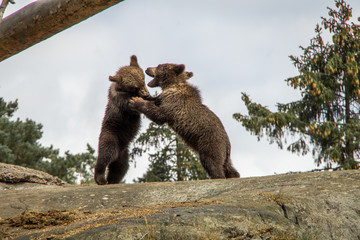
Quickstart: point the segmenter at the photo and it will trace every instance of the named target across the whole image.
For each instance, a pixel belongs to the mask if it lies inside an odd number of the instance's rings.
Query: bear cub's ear
[[[121,83],[122,77],[117,77],[116,75],[114,76],[109,76],[109,80],[112,82],[114,82]]]
[[[130,62],[130,66],[139,67],[137,60],[137,59],[136,55],[132,55],[131,58]]]
[[[188,78],[189,80],[192,76],[193,78],[193,72],[185,72],[187,80]]]
[[[175,64],[174,71],[176,75],[180,75],[185,69],[185,65],[183,64],[179,64],[181,65],[176,65]]]
[[[109,80],[113,82],[116,82],[116,78],[113,76],[109,76]]]

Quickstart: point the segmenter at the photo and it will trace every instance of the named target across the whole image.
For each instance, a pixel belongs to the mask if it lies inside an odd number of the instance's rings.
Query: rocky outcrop
[[[20,189],[39,188],[53,186],[63,186],[67,184],[60,179],[49,174],[44,172],[15,165],[3,163],[0,163],[0,190],[13,189]]]
[[[337,172],[326,172],[291,174],[237,179],[160,183],[143,183],[137,184],[70,186],[30,190],[0,190],[1,199],[0,206],[0,238],[7,239],[360,239],[360,171],[339,171]]]

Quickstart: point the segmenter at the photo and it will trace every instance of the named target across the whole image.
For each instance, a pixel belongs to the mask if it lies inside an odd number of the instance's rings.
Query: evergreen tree
[[[93,174],[93,170],[95,166],[96,160],[96,156],[94,155],[95,151],[88,143],[87,145],[87,152],[75,154],[75,155],[66,150],[64,157],[58,155],[58,149],[56,157],[50,158],[50,162],[47,162],[41,170],[47,172],[52,175],[56,176],[69,183],[75,183],[78,178],[81,184],[88,183],[94,183]]]
[[[37,124],[33,121],[29,119],[22,121],[18,118],[14,121],[11,118],[14,112],[18,109],[18,105],[17,101],[7,103],[0,97],[0,161],[7,163],[40,169],[42,168],[44,164],[42,160],[44,157],[48,158],[52,158],[57,155],[57,151],[52,148],[52,146],[48,148],[41,146],[37,141],[43,136],[41,131],[43,125]]]
[[[149,125],[148,129],[137,138],[134,144],[131,155],[133,160],[136,156],[142,156],[143,154],[148,152],[150,164],[148,171],[141,177],[134,181],[139,182],[170,181],[198,180],[196,179],[207,179],[208,177],[201,165],[198,156],[194,154],[178,136],[166,125],[160,126],[152,122]],[[156,153],[150,153],[154,151]]]
[[[17,100],[13,102],[5,102],[3,98],[0,98],[0,162],[18,165],[44,171],[60,178],[69,183],[75,183],[75,180],[80,177],[83,183],[92,181],[92,172],[96,159],[94,155],[94,149],[89,145],[86,153],[84,153],[73,155],[69,151],[65,153],[65,157],[59,156],[59,150],[52,147],[54,146],[46,147],[42,146],[39,142],[42,136],[42,125],[35,122],[29,119],[22,121],[18,118],[15,120],[12,119],[14,113],[18,108]]]
[[[352,8],[343,0],[335,0],[336,9],[329,8],[329,18],[322,17],[322,23],[317,25],[315,29],[316,36],[311,40],[309,47],[300,47],[304,53],[299,57],[289,56],[300,75],[286,79],[287,84],[301,92],[302,99],[290,103],[277,105],[278,112],[271,112],[268,108],[256,103],[252,102],[247,94],[242,93],[242,98],[248,110],[248,116],[238,113],[234,114],[234,118],[242,123],[245,128],[258,137],[258,140],[266,134],[271,144],[276,142],[281,149],[288,139],[297,139],[288,145],[287,149],[291,152],[305,154],[311,151],[318,166],[325,163],[327,168],[332,168],[333,163],[342,169],[359,169],[360,141],[360,123],[359,119],[360,109],[359,65],[360,61],[360,26],[350,21],[352,14]],[[328,30],[332,38],[332,42],[324,42],[322,35],[323,29]]]

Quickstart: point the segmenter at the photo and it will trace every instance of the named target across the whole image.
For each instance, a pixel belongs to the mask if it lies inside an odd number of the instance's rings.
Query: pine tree
[[[150,165],[146,173],[135,181],[140,182],[169,181],[179,181],[203,179],[207,179],[208,177],[201,165],[198,156],[192,152],[180,138],[166,125],[160,126],[152,122],[149,125],[148,129],[137,138],[134,144],[131,155],[133,160],[137,156],[141,156],[145,153],[148,153]]]
[[[17,101],[7,103],[0,97],[0,158],[2,162],[40,169],[45,165],[42,161],[43,157],[52,158],[56,156],[58,152],[51,147],[47,148],[40,145],[38,141],[42,136],[42,126],[29,119],[22,121],[18,118],[16,120],[12,120],[13,113],[18,109],[18,105]]]
[[[342,169],[359,169],[360,141],[360,123],[359,119],[360,109],[360,89],[359,82],[360,76],[359,72],[360,62],[360,26],[350,21],[352,14],[352,8],[343,0],[335,0],[336,9],[329,8],[329,18],[322,17],[322,23],[317,25],[315,29],[316,36],[310,42],[310,47],[300,47],[303,53],[300,57],[289,56],[300,75],[286,79],[287,84],[297,90],[301,91],[301,99],[290,103],[277,105],[278,112],[271,112],[268,108],[253,102],[246,93],[242,93],[242,98],[248,110],[248,116],[238,113],[234,114],[234,118],[242,123],[245,128],[260,139],[266,134],[270,143],[276,142],[281,149],[291,139],[297,139],[287,146],[287,150],[304,155],[311,151],[317,165],[326,164],[326,168],[332,168],[333,164]],[[322,37],[323,29],[328,30],[332,38],[332,42],[325,42]]]
[[[76,183],[79,179],[81,184],[88,183],[94,183],[93,174],[93,170],[95,166],[96,160],[96,156],[94,155],[95,151],[88,143],[87,145],[87,151],[83,153],[73,154],[68,151],[65,152],[65,156],[59,156],[57,149],[57,154],[54,158],[50,158],[50,162],[46,163],[41,170],[45,171],[52,175],[56,176],[69,183]]]
[[[18,118],[15,120],[12,119],[14,113],[18,108],[18,104],[17,100],[13,102],[5,102],[3,98],[0,98],[0,162],[18,165],[44,171],[60,178],[69,183],[74,183],[79,177],[82,182],[91,182],[93,178],[92,174],[92,170],[95,164],[96,158],[94,155],[94,148],[93,150],[89,144],[87,147],[87,152],[74,155],[67,151],[64,157],[59,156],[59,150],[52,147],[54,146],[46,147],[42,146],[39,142],[42,136],[42,125],[37,123],[30,119],[23,121]]]

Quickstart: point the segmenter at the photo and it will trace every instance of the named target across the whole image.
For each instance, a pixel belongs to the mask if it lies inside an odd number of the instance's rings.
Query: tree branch
[[[12,0],[3,0],[0,6],[0,23],[1,23],[5,10],[9,2],[13,4],[16,3]]]
[[[98,13],[118,3],[124,1],[122,0],[53,0],[39,0],[30,4],[11,15],[3,19],[0,25],[0,62],[5,59],[10,57],[30,47],[35,44],[44,40]]]

